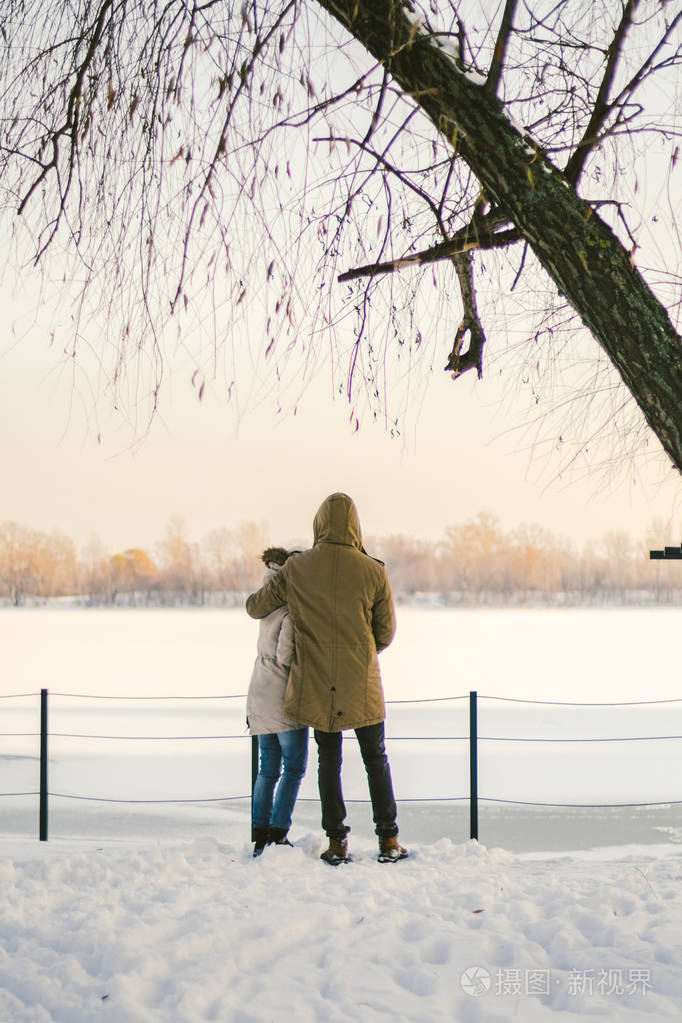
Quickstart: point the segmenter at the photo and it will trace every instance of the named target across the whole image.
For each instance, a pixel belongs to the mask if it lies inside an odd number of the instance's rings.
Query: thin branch
[[[457,157],[454,153],[451,159],[445,182],[441,191],[441,196],[438,208],[438,214],[437,218],[443,234],[444,238],[448,236],[442,226],[442,219],[446,198],[448,194],[451,179],[454,173]]]
[[[203,180],[193,203],[185,231],[180,268],[176,289],[170,304],[171,313],[173,313],[181,295],[185,282],[189,249],[197,213],[205,199],[206,192],[210,190],[212,180],[219,162],[224,159],[227,130],[232,119],[236,104],[241,94],[249,89],[249,78],[258,55],[267,47],[290,11],[295,6],[296,0],[290,0],[279,14],[276,20],[262,40],[256,39],[251,59],[244,67],[244,73],[240,75],[240,83],[228,107],[218,142],[211,160],[203,175]]]
[[[577,183],[589,155],[598,144],[598,135],[612,109],[608,101],[608,94],[614,80],[626,35],[632,21],[632,17],[639,0],[626,0],[621,20],[609,48],[605,71],[595,101],[591,116],[583,136],[568,162],[565,169],[566,178],[573,186]]]
[[[485,84],[485,90],[492,95],[496,95],[498,90],[504,63],[505,55],[512,29],[514,16],[517,5],[517,0],[506,0],[505,6],[500,27],[495,45],[491,64]]]
[[[489,218],[482,218],[477,222],[473,222],[447,240],[420,252],[382,263],[375,263],[347,270],[336,278],[340,282],[387,273],[393,273],[407,266],[420,265],[446,260],[476,250],[485,250],[506,247],[520,240],[523,236],[516,230],[511,230],[495,232],[490,229]]]
[[[513,292],[520,279],[524,269],[528,250],[528,243],[526,242],[523,248],[522,257],[518,269],[509,291]]]
[[[79,118],[79,106],[81,101],[84,78],[93,61],[102,37],[106,15],[113,5],[113,0],[104,0],[99,12],[85,57],[78,68],[73,86],[69,94],[66,119],[62,125],[52,133],[53,158],[45,164],[41,164],[42,170],[29,189],[18,207],[17,214],[21,215],[31,197],[52,170],[58,173],[59,143],[62,136],[69,136],[71,145],[66,191],[61,194],[60,206],[50,238],[54,237],[61,218],[73,170],[76,155]],[[47,246],[45,245],[39,254],[38,259]],[[87,36],[84,32],[79,42]]]
[[[659,65],[654,65],[654,60],[682,19],[682,9],[672,21],[655,47],[641,67],[620,92],[613,102],[613,106],[620,104],[627,95],[631,95],[651,71],[677,63],[677,57],[662,61]]]
[[[312,142],[319,143],[325,142],[330,143],[341,143],[356,146],[374,159],[377,164],[382,166],[419,197],[429,208],[437,221],[439,217],[439,207],[431,197],[405,174],[404,174],[382,154],[360,140],[352,138],[340,138],[332,135],[328,136],[313,137]],[[404,131],[410,120],[416,116],[418,108],[414,108],[384,150],[388,150],[399,133]]]
[[[388,68],[384,67],[382,81],[376,106],[372,116],[371,121],[362,144],[362,149],[366,146],[370,139],[379,121],[389,80]]]

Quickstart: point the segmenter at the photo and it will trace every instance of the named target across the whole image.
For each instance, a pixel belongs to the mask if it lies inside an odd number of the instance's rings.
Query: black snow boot
[[[280,846],[287,846],[292,847],[293,844],[288,840],[288,829],[270,827],[268,835],[268,844],[274,844]]]
[[[260,856],[268,842],[268,829],[256,827],[252,829],[252,837],[254,842],[253,857]]]

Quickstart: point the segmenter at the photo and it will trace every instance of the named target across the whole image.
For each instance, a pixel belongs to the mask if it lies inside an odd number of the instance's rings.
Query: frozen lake
[[[679,639],[682,609],[427,609],[402,606],[398,608],[398,631],[393,645],[380,656],[387,700],[449,696],[477,690],[488,695],[530,699],[608,701],[678,698],[680,677]],[[224,695],[244,693],[255,654],[257,624],[239,609],[89,609],[51,608],[0,608],[0,648],[2,652],[2,692],[36,691],[43,687],[97,695]]]
[[[636,841],[682,841],[680,807],[588,810],[525,806],[520,804],[674,803],[682,797],[679,783],[682,737],[678,610],[472,610],[399,608],[397,640],[380,658],[388,707],[387,734],[403,829],[407,818],[424,838],[467,838],[469,775],[469,690],[479,692],[479,783],[481,836],[512,848],[564,848],[579,819],[582,843],[616,844],[636,830]],[[38,789],[39,690],[49,689],[51,835],[70,834],[87,820],[94,833],[115,833],[122,814],[139,820],[139,827],[188,827],[222,828],[233,818],[244,827],[250,788],[250,741],[244,731],[244,698],[254,657],[257,625],[238,609],[6,609],[0,611],[1,686],[0,697],[0,793],[29,793]],[[36,797],[12,795],[0,798],[0,835],[35,832]],[[366,782],[353,737],[345,745],[344,789],[349,802],[366,799]],[[295,821],[319,828],[314,743]],[[370,832],[367,806],[351,809],[352,826]],[[174,800],[200,805],[178,807],[145,801]]]

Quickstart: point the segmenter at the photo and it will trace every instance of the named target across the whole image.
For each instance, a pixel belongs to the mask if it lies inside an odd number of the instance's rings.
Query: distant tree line
[[[650,561],[649,551],[665,545],[679,545],[679,539],[672,538],[665,523],[653,522],[642,539],[634,541],[626,531],[612,530],[581,548],[539,525],[523,524],[512,530],[503,529],[497,517],[486,511],[461,524],[447,528],[444,540],[436,543],[398,536],[377,540],[372,550],[387,563],[393,588],[398,593],[414,599],[419,594],[441,593],[449,603],[480,604],[515,604],[535,601],[548,604],[653,603],[682,603],[682,562]]]
[[[261,582],[263,568],[258,556],[269,541],[265,524],[245,523],[233,529],[221,528],[212,531],[199,543],[190,542],[183,519],[172,517],[164,538],[151,552],[135,547],[111,553],[96,536],[79,553],[70,538],[58,532],[45,533],[13,522],[0,523],[0,598],[19,607],[29,600],[76,596],[91,605],[203,605],[218,597],[222,603],[229,603],[231,595],[249,592]]]
[[[524,525],[506,531],[495,516],[485,511],[459,525],[448,528],[442,541],[429,541],[401,535],[366,540],[369,552],[385,561],[397,599],[454,604],[494,604],[515,605],[533,602],[548,604],[669,604],[682,602],[682,563],[649,561],[649,549],[680,542],[667,535],[664,524],[654,522],[643,539],[635,542],[626,532],[612,531],[580,549],[538,525]],[[111,553],[94,537],[80,553],[71,539],[59,532],[46,533],[12,522],[0,523],[0,601],[15,605],[55,598],[75,598],[88,605],[147,605],[154,606],[235,604],[261,583],[263,567],[259,554],[272,540],[266,523],[246,522],[237,527],[214,529],[199,543],[189,541],[184,521],[176,516],[169,521],[164,538],[151,552],[137,547]]]

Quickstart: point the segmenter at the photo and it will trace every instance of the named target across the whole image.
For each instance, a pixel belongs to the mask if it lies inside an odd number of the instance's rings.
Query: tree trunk
[[[501,104],[490,92],[467,77],[431,38],[416,31],[406,16],[406,10],[394,0],[316,0],[333,16],[379,61],[387,67],[396,83],[417,102],[478,178],[491,202],[500,208],[528,242],[539,261],[616,366],[650,426],[679,471],[682,467],[682,343],[665,309],[650,290],[617,237],[530,139],[521,135],[505,115]]]

